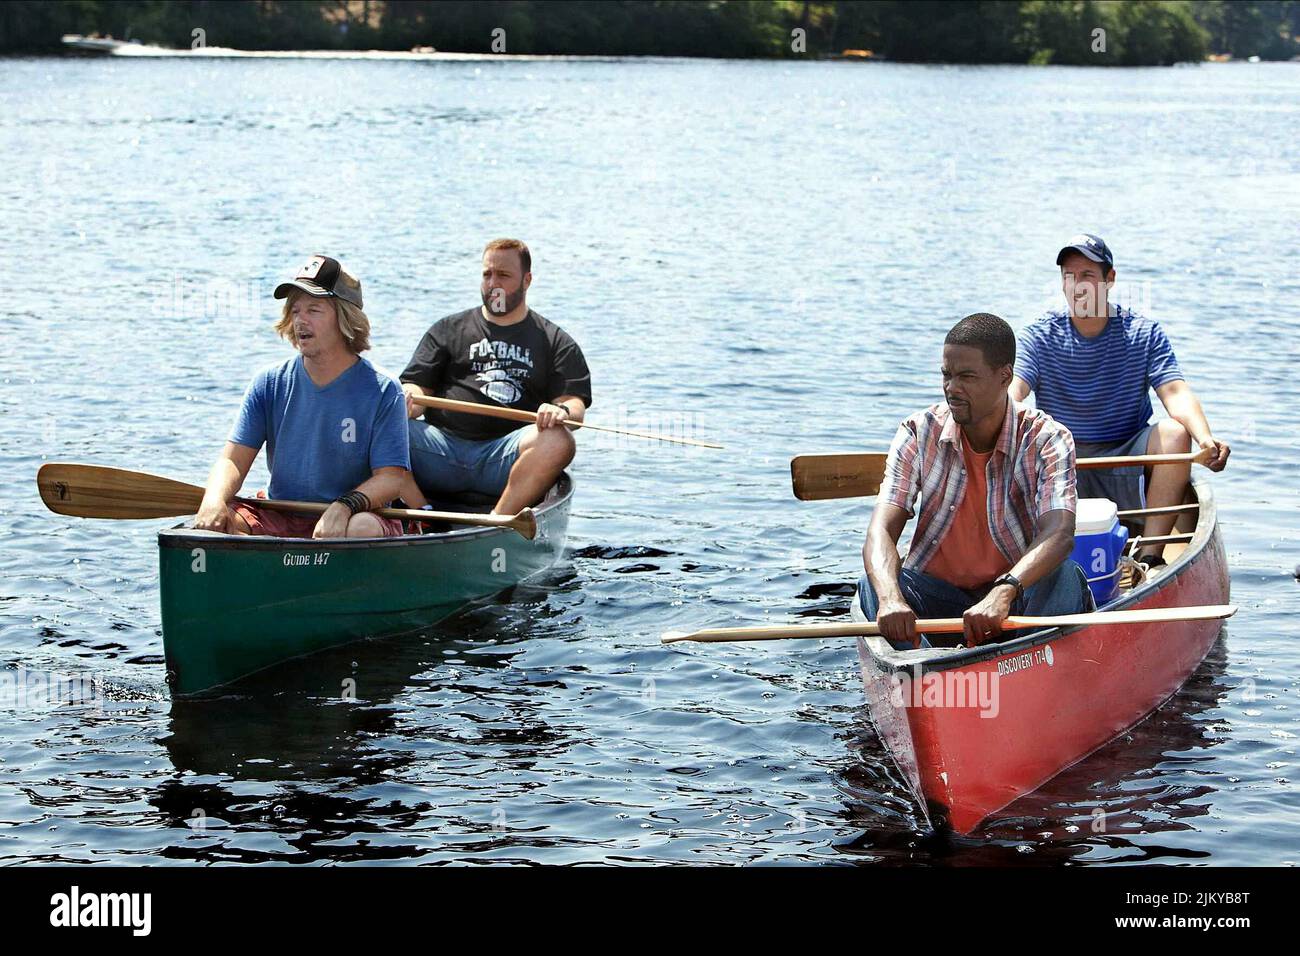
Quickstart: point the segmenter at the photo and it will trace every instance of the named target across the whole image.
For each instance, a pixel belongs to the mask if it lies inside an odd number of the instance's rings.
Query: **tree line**
[[[1204,60],[1211,53],[1285,60],[1300,55],[1300,0],[836,0],[361,0],[11,0],[0,5],[0,53],[55,52],[64,33],[97,34],[185,49],[197,43],[242,49],[410,49],[427,45],[443,51],[536,54],[780,57],[835,54],[847,49],[866,50],[886,59],[912,62],[1155,65]]]

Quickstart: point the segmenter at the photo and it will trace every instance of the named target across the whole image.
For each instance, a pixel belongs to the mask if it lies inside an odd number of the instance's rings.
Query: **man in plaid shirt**
[[[1070,432],[1043,412],[1020,405],[1008,396],[1016,354],[1015,334],[1004,319],[981,312],[958,321],[945,338],[942,371],[945,401],[905,419],[893,440],[863,552],[866,573],[858,587],[863,610],[896,649],[931,645],[916,629],[917,618],[962,617],[967,647],[998,639],[1004,619],[1012,613],[1039,616],[1086,612],[1094,608],[1083,570],[1070,559],[1074,541],[1076,501],[1074,444]],[[920,513],[907,558],[902,562],[896,545],[919,497]]]

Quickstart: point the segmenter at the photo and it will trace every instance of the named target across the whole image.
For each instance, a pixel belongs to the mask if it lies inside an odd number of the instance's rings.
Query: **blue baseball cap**
[[[1104,265],[1107,272],[1113,269],[1113,256],[1107,245],[1100,237],[1090,234],[1079,234],[1072,238],[1059,252],[1055,263],[1060,266],[1067,253],[1071,251],[1077,251],[1093,261]]]

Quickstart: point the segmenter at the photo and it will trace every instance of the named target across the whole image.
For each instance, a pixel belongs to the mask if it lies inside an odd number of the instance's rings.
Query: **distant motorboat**
[[[130,45],[140,46],[139,40],[128,41],[115,39],[111,37],[85,36],[78,34],[66,34],[62,36],[62,43],[71,49],[87,52],[110,54],[122,47]]]
[[[205,45],[177,49],[142,43],[138,40],[127,41],[104,37],[67,34],[62,37],[62,42],[69,50],[104,55],[143,58],[213,58],[357,60],[478,61],[500,60],[523,61],[615,61],[619,57],[563,55],[441,52],[424,44],[409,51],[385,50],[261,50],[253,51]]]

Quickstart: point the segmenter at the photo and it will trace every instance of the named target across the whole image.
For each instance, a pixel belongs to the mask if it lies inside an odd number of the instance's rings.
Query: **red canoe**
[[[859,638],[859,653],[871,721],[933,825],[968,833],[985,819],[1127,731],[1176,692],[1202,661],[1219,633],[1221,620],[1178,623],[1081,627],[1032,632],[989,647],[896,651],[880,637]],[[1196,480],[1192,491],[1199,504],[1191,541],[1166,545],[1167,569],[1106,605],[1108,610],[1228,604],[1229,576],[1215,506],[1207,481]],[[853,600],[854,616],[862,620],[859,601]]]

